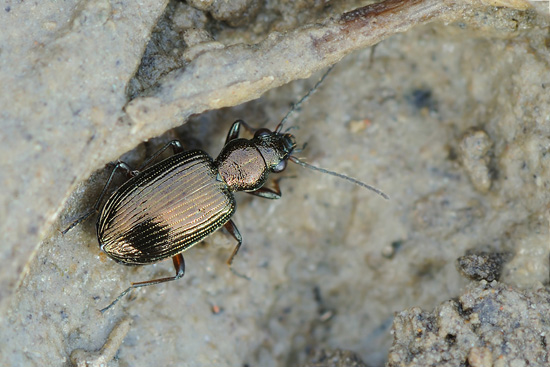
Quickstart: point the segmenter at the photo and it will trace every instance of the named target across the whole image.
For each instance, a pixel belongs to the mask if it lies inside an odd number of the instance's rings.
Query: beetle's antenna
[[[380,190],[374,187],[353,178],[348,176],[331,171],[311,165],[293,156],[289,156],[289,160],[293,162],[306,168],[307,168],[325,173],[348,181],[353,183],[357,185],[368,189],[376,193],[384,198],[384,199],[389,200],[389,196]]]
[[[307,94],[302,97],[297,103],[293,104],[292,108],[290,109],[281,121],[277,126],[275,130],[275,132],[280,133],[283,127],[291,113],[300,108],[301,104],[307,100],[318,88],[323,82],[332,69],[333,69],[334,65],[331,65],[325,73],[315,85],[309,90]]]
[[[299,153],[305,150],[306,146],[307,146],[307,142],[305,142],[302,146],[301,148],[295,148],[293,151],[293,153]]]
[[[289,127],[285,129],[284,133],[286,133],[291,130],[295,129],[297,130],[301,127],[294,125],[293,126],[289,126]]]

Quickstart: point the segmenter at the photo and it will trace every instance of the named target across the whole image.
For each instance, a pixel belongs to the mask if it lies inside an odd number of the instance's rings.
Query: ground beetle
[[[223,226],[235,239],[238,243],[226,263],[231,264],[242,243],[242,238],[231,218],[236,208],[233,192],[244,191],[254,195],[270,199],[277,199],[281,197],[278,181],[274,182],[273,188],[264,187],[270,173],[279,173],[285,169],[288,160],[303,166],[339,177],[374,191],[387,199],[384,193],[368,185],[349,177],[310,165],[291,155],[297,150],[294,136],[281,130],[291,112],[297,109],[316,89],[328,74],[330,68],[319,81],[287,114],[273,131],[263,128],[254,130],[241,120],[236,121],[230,129],[224,147],[215,161],[206,153],[199,150],[185,151],[179,141],[172,141],[160,150],[137,170],[133,170],[124,162],[118,162],[95,205],[93,210],[72,224],[63,234],[98,210],[115,173],[119,168],[126,171],[132,177],[113,193],[103,206],[99,214],[96,227],[101,249],[114,260],[125,265],[142,265],[154,263],[172,256],[176,272],[176,276],[134,283],[101,311],[109,309],[133,288],[156,284],[179,279],[184,275],[185,265],[182,253]],[[169,147],[173,149],[174,155],[156,164],[150,165],[159,155]],[[253,133],[253,139],[238,138],[241,127]]]

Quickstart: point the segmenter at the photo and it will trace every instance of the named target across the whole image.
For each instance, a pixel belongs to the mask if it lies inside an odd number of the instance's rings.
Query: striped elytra
[[[225,183],[216,179],[218,172],[211,157],[201,151],[195,150],[174,155],[143,171],[120,187],[108,200],[101,211],[97,225],[98,240],[103,251],[116,261],[131,265],[148,264],[181,253],[224,225],[235,211],[235,200]]]

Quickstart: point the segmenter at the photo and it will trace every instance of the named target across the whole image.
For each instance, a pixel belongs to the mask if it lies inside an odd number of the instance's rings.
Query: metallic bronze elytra
[[[133,288],[156,284],[179,279],[184,275],[185,265],[182,253],[215,231],[224,226],[238,243],[227,261],[230,266],[242,243],[242,237],[230,218],[235,212],[234,192],[241,191],[269,199],[278,199],[282,195],[276,180],[272,188],[264,186],[270,173],[279,173],[285,169],[288,160],[303,166],[339,177],[374,191],[386,198],[384,193],[368,185],[349,177],[309,165],[292,155],[296,148],[296,142],[293,135],[281,132],[290,113],[300,106],[322,82],[330,70],[319,81],[285,116],[273,132],[267,129],[253,129],[241,120],[236,121],[229,131],[223,148],[216,160],[201,150],[184,151],[180,141],[172,141],[154,155],[137,170],[132,170],[125,162],[118,162],[95,205],[93,210],[72,224],[63,234],[98,210],[115,173],[119,168],[124,170],[132,177],[110,196],[102,207],[97,220],[97,234],[101,249],[114,260],[126,265],[141,265],[154,263],[172,256],[176,276],[133,283],[109,305],[100,311],[104,312],[111,307]],[[174,150],[174,155],[155,164],[150,164],[164,151],[170,147]],[[252,139],[238,138],[242,126],[255,135]]]
[[[218,172],[213,160],[203,151],[190,151],[177,154],[141,172],[121,186],[109,199],[101,211],[97,225],[97,233],[101,249],[116,261],[130,265],[140,265],[149,264],[181,253],[226,223],[235,211],[235,201],[227,185],[216,179]]]

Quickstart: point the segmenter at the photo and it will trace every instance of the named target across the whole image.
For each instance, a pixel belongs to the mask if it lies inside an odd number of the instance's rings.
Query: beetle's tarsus
[[[134,288],[132,285],[125,290],[110,304],[104,308],[99,311],[102,313],[102,314],[109,309],[115,305],[121,299],[128,293],[129,293],[132,288]]]
[[[239,277],[247,280],[248,281],[252,280],[251,279],[251,278],[237,271],[230,265],[229,267],[231,272],[235,275]]]
[[[90,211],[73,222],[64,230],[60,233],[63,235],[64,235],[68,232],[73,228],[79,224],[84,221],[89,217],[96,212],[95,208],[94,210]]]

